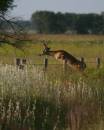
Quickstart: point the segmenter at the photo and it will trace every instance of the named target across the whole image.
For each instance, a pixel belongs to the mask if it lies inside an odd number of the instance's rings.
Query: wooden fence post
[[[22,59],[18,58],[16,60],[16,64],[19,69],[24,69],[24,67],[26,64],[26,59]]]
[[[85,58],[81,57],[81,64],[82,62],[81,67],[82,71],[83,70],[85,66],[84,66],[83,62],[84,64],[84,59]]]
[[[96,59],[97,69],[99,69],[101,64],[101,60],[98,56]]]
[[[66,71],[67,71],[67,60],[65,58],[65,61],[63,63],[63,70]]]
[[[48,58],[45,58],[44,61],[44,68],[46,72],[48,65]]]
[[[26,65],[26,59],[22,59],[22,64]]]
[[[21,59],[20,58],[16,58],[16,65],[19,66],[20,66],[21,62]]]

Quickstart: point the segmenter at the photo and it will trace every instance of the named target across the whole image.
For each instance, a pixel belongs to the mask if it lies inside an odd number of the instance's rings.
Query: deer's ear
[[[46,44],[47,43],[43,43],[44,47],[47,48],[48,48]]]
[[[44,43],[43,44],[44,48],[48,48],[47,44],[48,42],[44,40],[40,42]]]
[[[43,46],[46,47],[47,47],[46,43],[43,43]]]

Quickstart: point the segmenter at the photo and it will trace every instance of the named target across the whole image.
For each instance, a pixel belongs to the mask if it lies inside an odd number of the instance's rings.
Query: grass
[[[104,37],[103,35],[99,36],[93,35],[31,35],[28,37],[32,39],[32,42],[30,42],[20,43],[23,45],[18,48],[16,48],[11,45],[6,44],[2,44],[0,47],[0,61],[5,64],[5,63],[12,64],[14,63],[14,59],[17,57],[22,57],[29,58],[30,62],[33,64],[43,64],[43,57],[39,57],[38,54],[40,54],[42,52],[43,48],[43,46],[41,42],[43,40],[47,40],[48,42],[48,46],[51,47],[52,50],[58,50],[63,49],[67,51],[76,57],[80,59],[80,57],[84,57],[86,62],[87,62],[88,66],[95,66],[96,58],[96,57],[100,57],[103,63],[104,59],[104,56],[103,58],[104,52]],[[58,64],[60,63],[53,59],[55,58],[49,58],[49,63],[52,64]]]
[[[76,75],[67,71],[67,73],[61,72],[56,68],[57,71],[55,71],[55,67],[46,73],[44,73],[42,67],[38,67],[28,66],[23,70],[18,69],[14,66],[9,65],[3,66],[1,64],[0,71],[0,125],[1,129],[5,130],[9,129],[14,130],[18,129],[22,130],[24,129],[33,130],[35,129],[40,130],[52,130],[56,129],[65,130],[100,130],[100,128],[103,128],[104,104],[104,92],[103,81],[97,77],[99,72],[93,74],[93,77],[89,77],[91,73],[87,72],[85,73],[89,76],[87,78],[80,74],[79,73]]]
[[[44,57],[38,57],[37,55],[42,52],[42,43],[39,42],[42,40],[50,40],[48,44],[52,49],[63,49],[71,53],[77,57],[81,57],[82,56],[86,58],[86,62],[90,58],[96,58],[96,56],[101,56],[103,61],[104,49],[104,36],[90,36],[82,35],[78,36],[58,35],[34,35],[36,36],[31,35],[33,42],[27,42],[22,45],[19,49],[7,44],[2,44],[0,47],[0,100],[0,130],[103,130],[104,126],[104,70],[103,63],[100,69],[96,69],[89,64],[86,70],[82,73],[77,72],[73,70],[67,69],[67,71],[63,71],[63,66],[50,57],[49,60],[49,65],[46,72],[43,68],[43,65],[37,65],[35,64],[43,63]],[[14,61],[16,57],[28,58],[28,63],[23,70],[19,69],[14,65]],[[54,63],[56,65],[50,65]]]

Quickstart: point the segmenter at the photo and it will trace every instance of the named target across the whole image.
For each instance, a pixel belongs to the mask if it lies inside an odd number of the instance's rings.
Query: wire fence
[[[24,64],[25,62],[26,64],[43,65],[44,63],[46,58],[48,58],[48,64],[55,65],[60,64],[58,65],[62,64],[62,63],[55,59],[51,57],[46,57],[37,55],[21,57],[17,56],[11,56],[7,55],[9,56],[4,56],[0,55],[0,63],[9,64],[19,64],[16,62],[20,62]],[[85,63],[89,65],[93,65],[92,64],[96,66],[96,64],[100,64],[100,65],[104,64],[104,57],[103,56],[89,57],[83,57],[85,56],[79,57],[77,56],[76,58],[79,60],[84,60]]]
[[[39,63],[35,62],[35,57],[34,60],[30,58],[31,59],[27,58],[29,59],[23,58],[16,58],[15,60],[15,64],[21,68],[25,66],[26,65],[42,66],[46,69],[50,66],[55,66],[53,67],[58,66],[63,66],[63,64],[59,62],[55,63],[55,62],[52,63],[51,59],[46,57],[47,58],[44,58],[40,59],[40,63],[38,62]],[[91,58],[87,58],[87,59],[82,57],[78,59],[82,60],[81,61],[86,63],[86,65],[88,68],[93,67],[98,69],[102,66],[104,65],[104,59],[100,58],[101,57]]]

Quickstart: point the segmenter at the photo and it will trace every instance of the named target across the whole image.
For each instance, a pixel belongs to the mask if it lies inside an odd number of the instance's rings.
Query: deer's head
[[[48,55],[50,51],[50,49],[47,45],[45,41],[43,41],[43,44],[44,48],[42,54],[43,55]]]
[[[43,40],[44,41],[41,41],[43,45],[43,49],[41,54],[38,54],[40,55],[38,56],[49,55],[50,51],[50,49],[47,45],[47,42]]]

